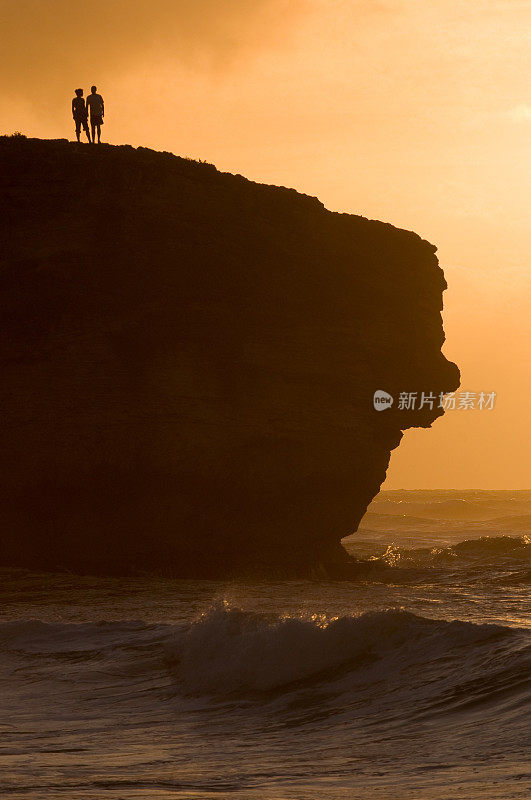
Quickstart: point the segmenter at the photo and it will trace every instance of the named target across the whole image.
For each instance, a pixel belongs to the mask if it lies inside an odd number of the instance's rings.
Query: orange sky
[[[113,143],[139,144],[211,161],[217,167],[258,181],[286,185],[319,197],[330,209],[362,214],[414,230],[437,245],[450,288],[445,297],[446,352],[462,369],[462,390],[498,392],[495,411],[452,411],[430,429],[407,432],[400,448],[393,454],[386,487],[531,488],[529,424],[529,256],[531,252],[531,92],[529,84],[531,41],[531,0],[161,0],[97,0],[82,7],[68,0],[0,0],[3,55],[0,65],[0,130],[48,138],[73,137],[70,103],[74,88],[97,84],[106,101],[104,139]]]

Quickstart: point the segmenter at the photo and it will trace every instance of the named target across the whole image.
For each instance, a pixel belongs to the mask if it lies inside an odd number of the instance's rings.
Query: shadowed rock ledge
[[[150,150],[2,137],[0,145],[2,235],[0,289],[2,307],[1,362],[0,564],[120,574],[147,570],[175,576],[214,577],[241,573],[299,575],[340,574],[349,567],[340,539],[354,532],[385,477],[391,450],[398,445],[405,427],[428,426],[442,411],[435,409],[374,411],[374,390],[440,393],[458,388],[459,370],[443,357],[442,294],[446,284],[432,245],[415,234],[357,216],[328,212],[318,200],[284,188],[257,184],[206,165]]]

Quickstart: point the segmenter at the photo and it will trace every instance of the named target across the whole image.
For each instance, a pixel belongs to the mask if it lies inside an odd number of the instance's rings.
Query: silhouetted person
[[[76,89],[75,92],[76,97],[73,98],[72,103],[72,112],[74,121],[75,121],[77,141],[80,142],[81,125],[83,128],[86,133],[89,143],[91,142],[87,120],[88,118],[88,112],[86,107],[82,89]]]
[[[91,93],[87,99],[87,107],[90,111],[90,116],[92,135],[92,142],[95,143],[95,134],[97,129],[98,141],[99,144],[101,140],[101,125],[103,124],[104,108],[104,102],[102,96],[97,93],[97,88],[94,84],[91,88]]]

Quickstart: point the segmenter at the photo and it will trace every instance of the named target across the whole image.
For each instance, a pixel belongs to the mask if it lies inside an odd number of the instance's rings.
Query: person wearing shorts
[[[72,112],[75,125],[75,129],[77,141],[80,142],[81,127],[83,127],[88,139],[89,143],[91,142],[87,120],[88,118],[88,114],[82,89],[75,89],[75,96],[72,101]]]
[[[97,93],[97,88],[94,84],[91,88],[91,93],[88,97],[86,102],[87,108],[90,112],[90,118],[92,134],[92,143],[95,143],[95,137],[96,131],[98,136],[98,143],[101,143],[101,125],[103,124],[104,110],[104,102],[102,96]]]

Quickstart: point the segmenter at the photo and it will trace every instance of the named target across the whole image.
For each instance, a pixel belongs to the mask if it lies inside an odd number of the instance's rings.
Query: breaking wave
[[[514,635],[514,630],[503,626],[424,618],[400,609],[364,613],[359,616],[326,617],[322,615],[271,618],[234,608],[223,603],[211,609],[185,631],[177,643],[168,647],[168,658],[178,662],[178,672],[188,689],[196,691],[217,691],[226,692],[246,690],[266,691],[310,680],[326,680],[340,672],[349,672],[371,666],[371,674],[381,674],[382,666],[375,671],[375,665],[380,662],[394,671],[459,653],[463,657],[463,649],[484,646]]]
[[[334,617],[322,615],[274,616],[240,609],[222,601],[215,604],[192,623],[173,625],[123,621],[84,624],[13,622],[0,624],[0,655],[14,661],[19,680],[32,687],[41,682],[41,696],[57,697],[58,686],[74,686],[86,703],[100,705],[109,697],[117,704],[116,685],[121,685],[120,696],[129,714],[133,711],[176,715],[201,712],[204,724],[220,725],[220,716],[230,711],[233,719],[258,720],[265,714],[275,728],[342,723],[348,721],[357,725],[389,729],[421,719],[441,726],[459,714],[477,713],[478,708],[497,725],[505,714],[511,726],[522,716],[529,697],[530,652],[529,631],[501,625],[442,620],[420,616],[399,608]]]

